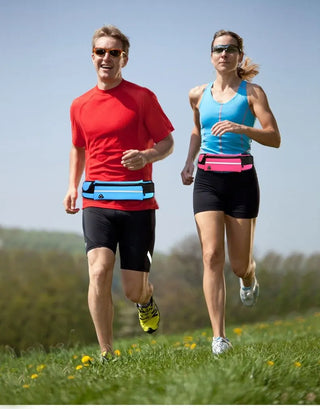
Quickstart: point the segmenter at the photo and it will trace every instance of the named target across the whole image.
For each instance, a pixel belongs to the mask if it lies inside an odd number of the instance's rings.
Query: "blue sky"
[[[90,59],[90,45],[94,30],[105,24],[116,24],[131,40],[129,63],[122,73],[125,79],[147,87],[155,92],[164,110],[174,125],[175,151],[169,158],[154,165],[154,177],[160,209],[157,213],[157,227],[156,250],[166,252],[185,238],[196,232],[192,211],[192,187],[183,186],[180,177],[188,148],[190,133],[193,123],[188,98],[189,88],[214,80],[214,73],[210,61],[210,44],[214,32],[222,28],[235,31],[243,37],[246,54],[260,66],[260,74],[254,79],[266,92],[282,135],[282,147],[277,150],[253,143],[252,149],[260,182],[261,204],[256,233],[255,246],[258,257],[273,249],[285,255],[295,252],[311,253],[320,251],[320,182],[320,106],[319,102],[320,88],[319,74],[320,58],[320,2],[316,0],[242,0],[199,0],[195,1],[163,0],[159,3],[142,0],[103,1],[99,0],[11,1],[0,0],[0,37],[2,53],[1,74],[0,169],[2,177],[0,193],[0,226],[53,231],[81,232],[81,216],[65,215],[62,203],[68,184],[68,158],[71,141],[69,110],[72,100],[96,85],[96,75]]]

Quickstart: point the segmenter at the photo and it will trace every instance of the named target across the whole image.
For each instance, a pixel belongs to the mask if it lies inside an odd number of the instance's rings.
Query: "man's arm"
[[[70,153],[69,178],[69,185],[68,190],[63,202],[66,212],[70,214],[76,214],[80,209],[76,207],[76,203],[78,196],[78,187],[84,170],[85,162],[85,149],[72,145]]]
[[[128,150],[123,153],[122,161],[122,165],[130,170],[137,170],[141,169],[148,163],[152,163],[163,159],[172,153],[174,144],[173,137],[171,133],[169,135],[157,143],[151,148],[143,151],[135,150]]]

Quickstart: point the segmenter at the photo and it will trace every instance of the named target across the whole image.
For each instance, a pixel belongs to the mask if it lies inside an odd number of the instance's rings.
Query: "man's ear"
[[[123,68],[127,65],[129,57],[128,58],[127,54],[126,54],[122,56],[121,64],[121,68]]]

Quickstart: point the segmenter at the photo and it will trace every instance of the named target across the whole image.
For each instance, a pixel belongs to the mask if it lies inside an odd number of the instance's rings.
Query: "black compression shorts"
[[[259,203],[260,199],[258,178],[254,166],[252,169],[241,172],[218,172],[206,171],[198,168],[195,180],[193,195],[193,200],[194,214],[206,211],[221,211],[230,216],[237,218],[249,219],[257,217],[259,210]]]
[[[105,247],[111,249],[115,254],[119,243],[120,263],[121,269],[149,272],[154,248],[155,236],[155,210],[131,211],[126,211],[91,207],[83,209],[83,230],[87,253],[94,248]]]

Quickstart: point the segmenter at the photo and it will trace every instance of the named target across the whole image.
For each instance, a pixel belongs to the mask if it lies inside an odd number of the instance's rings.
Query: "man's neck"
[[[116,80],[104,82],[98,80],[98,81],[97,85],[99,89],[104,90],[109,90],[114,88],[118,86],[122,82],[123,78],[119,78]]]

